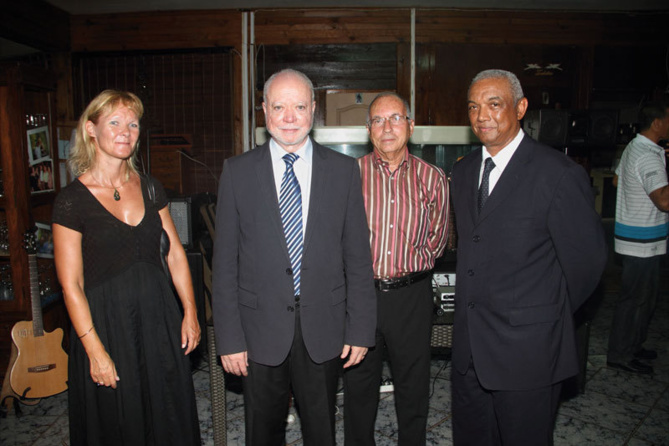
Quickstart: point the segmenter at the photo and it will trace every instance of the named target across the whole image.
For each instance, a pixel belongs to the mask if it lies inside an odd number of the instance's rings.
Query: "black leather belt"
[[[403,276],[395,278],[381,279],[375,279],[375,286],[378,290],[382,291],[386,291],[393,290],[405,287],[422,280],[430,276],[432,271],[420,271],[422,272],[413,273]]]

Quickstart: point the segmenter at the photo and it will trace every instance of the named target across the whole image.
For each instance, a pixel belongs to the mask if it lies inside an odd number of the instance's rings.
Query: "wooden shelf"
[[[2,171],[3,194],[0,198],[0,219],[7,227],[9,249],[0,254],[0,262],[5,269],[4,280],[10,272],[13,296],[12,300],[0,300],[0,374],[5,372],[12,344],[10,335],[11,329],[17,321],[32,320],[31,303],[31,279],[28,253],[24,246],[25,235],[32,231],[35,221],[49,222],[55,197],[59,187],[58,166],[58,144],[54,119],[55,107],[56,75],[38,66],[11,63],[0,65],[0,167]],[[38,258],[39,282],[46,284],[50,291],[44,302],[44,327],[48,332],[57,327],[66,328],[68,323],[52,259]],[[31,192],[30,171],[32,166],[45,166],[46,172],[51,164],[50,180],[38,183],[39,187],[50,189],[35,193]],[[33,149],[38,135],[46,148],[38,152]]]

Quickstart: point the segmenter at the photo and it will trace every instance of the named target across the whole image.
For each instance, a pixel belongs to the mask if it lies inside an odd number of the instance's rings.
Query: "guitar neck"
[[[35,337],[44,335],[41,300],[39,289],[39,278],[36,254],[28,254],[29,266],[30,289],[32,312],[33,333]]]

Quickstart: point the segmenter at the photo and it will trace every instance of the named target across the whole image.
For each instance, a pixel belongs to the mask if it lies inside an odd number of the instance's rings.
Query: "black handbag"
[[[167,260],[167,256],[170,250],[170,240],[168,235],[164,228],[161,229],[160,250],[160,259],[165,273],[170,283],[172,283],[172,279]],[[154,180],[152,176],[146,176],[147,190],[149,198],[154,205],[157,204],[157,200],[156,196]]]

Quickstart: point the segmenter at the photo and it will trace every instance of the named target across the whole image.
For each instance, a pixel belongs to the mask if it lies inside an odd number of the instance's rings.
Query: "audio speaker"
[[[589,145],[608,146],[616,145],[618,118],[618,111],[612,110],[589,110],[589,129],[587,141]]]
[[[193,247],[192,215],[191,214],[191,200],[189,196],[185,198],[173,198],[169,200],[168,207],[170,214],[175,225],[181,242],[185,249],[189,249]]]
[[[567,141],[568,129],[568,112],[565,110],[543,109],[541,110],[532,110],[527,112],[524,118],[524,129],[533,139],[550,146],[560,149],[564,147]]]
[[[584,110],[573,110],[569,112],[568,133],[568,141],[570,145],[574,146],[574,145],[578,146],[586,144],[590,129],[590,120],[588,112]]]

